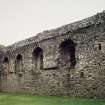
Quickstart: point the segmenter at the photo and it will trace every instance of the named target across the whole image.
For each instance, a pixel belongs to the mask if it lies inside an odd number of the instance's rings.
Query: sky
[[[103,12],[101,11],[105,10],[105,0],[0,0],[0,44],[5,45],[5,46],[10,45],[18,41],[23,40],[27,38],[35,36],[36,34],[41,32],[45,30],[53,29],[61,26],[67,24],[89,17],[96,14],[98,12]]]

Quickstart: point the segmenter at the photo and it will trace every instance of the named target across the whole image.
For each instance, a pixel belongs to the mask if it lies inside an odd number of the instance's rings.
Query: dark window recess
[[[99,45],[99,50],[103,49],[101,48],[101,44],[97,44]]]
[[[8,57],[4,57],[4,63],[8,63],[9,62]]]
[[[68,39],[64,41],[63,41],[60,46],[61,52],[60,50],[61,55],[60,53],[61,57],[60,60],[61,58],[61,63],[63,66],[67,65],[71,67],[72,68],[74,68],[76,64],[75,51],[75,44],[72,40]]]
[[[22,55],[20,54],[18,54],[16,58],[17,62],[18,61],[22,60]]]
[[[18,54],[15,61],[15,73],[23,72],[23,66],[22,55],[20,54]]]
[[[43,50],[39,47],[38,47],[34,49],[33,54],[33,62],[35,66],[35,69],[43,69]]]

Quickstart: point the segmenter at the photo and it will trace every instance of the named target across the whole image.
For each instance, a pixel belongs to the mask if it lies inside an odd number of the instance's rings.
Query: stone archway
[[[76,64],[75,51],[75,43],[70,39],[68,39],[64,41],[60,44],[60,58],[61,66],[65,66],[69,67],[74,68]]]
[[[33,54],[33,62],[35,66],[35,68],[36,70],[41,69],[43,69],[43,50],[39,47],[38,47],[34,49]]]
[[[23,71],[23,59],[21,54],[19,54],[16,56],[15,65],[15,73],[18,73]]]

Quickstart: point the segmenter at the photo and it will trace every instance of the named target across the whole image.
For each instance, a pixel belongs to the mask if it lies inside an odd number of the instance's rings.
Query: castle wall
[[[3,61],[2,63],[3,59],[4,53],[0,45],[0,92],[2,89],[1,85],[2,87],[2,81],[3,69],[3,64],[2,66]]]
[[[103,13],[98,13],[97,15],[90,17],[81,21],[66,25],[59,28],[48,31],[44,31],[43,33],[40,33],[36,36],[16,43],[10,46],[8,46],[4,48],[0,48],[0,89],[1,91],[10,92],[22,92],[31,93],[37,95],[62,95],[72,96],[95,97],[105,97],[105,11],[101,12]]]
[[[2,91],[15,92],[27,92],[38,95],[64,95],[75,96],[96,97],[104,97],[105,95],[105,36],[104,38],[105,32],[105,28],[104,24],[98,24],[100,25],[86,27],[72,32],[69,32],[60,36],[57,36],[50,38],[37,42],[18,48],[12,51],[7,51],[7,52],[4,57],[5,59],[3,64],[3,68],[4,72],[5,73],[1,74],[2,80]]]

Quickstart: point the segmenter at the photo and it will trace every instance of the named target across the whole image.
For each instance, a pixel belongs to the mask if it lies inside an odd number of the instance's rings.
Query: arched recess
[[[70,39],[68,39],[64,41],[60,44],[60,60],[61,66],[66,66],[67,67],[74,68],[76,64],[75,51],[75,43]]]
[[[39,47],[38,47],[34,49],[33,54],[33,60],[34,66],[36,70],[41,69],[43,69],[43,50]]]
[[[8,57],[4,57],[3,61],[4,67],[4,72],[7,73],[9,72],[9,58]]]
[[[19,54],[16,56],[15,65],[15,73],[23,72],[23,59],[21,54]]]
[[[3,63],[4,62],[5,63],[9,63],[9,61],[8,57],[4,57]]]

